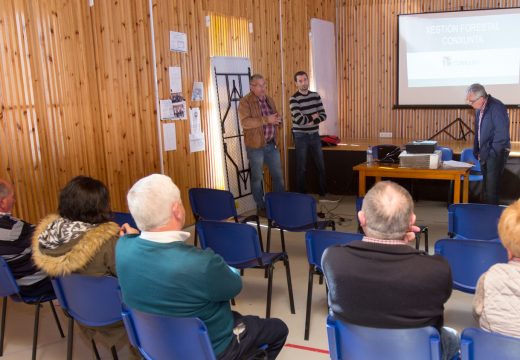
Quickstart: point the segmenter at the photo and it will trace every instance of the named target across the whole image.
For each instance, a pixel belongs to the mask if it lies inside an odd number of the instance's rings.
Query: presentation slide
[[[520,8],[504,9],[399,15],[399,24],[398,105],[464,105],[466,87],[475,82],[483,84],[488,92],[508,105],[520,105]]]

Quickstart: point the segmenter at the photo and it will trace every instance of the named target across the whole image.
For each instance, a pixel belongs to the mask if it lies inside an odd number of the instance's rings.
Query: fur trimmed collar
[[[32,242],[33,260],[37,266],[51,276],[61,276],[70,274],[83,268],[90,262],[106,243],[115,237],[119,237],[119,226],[115,223],[111,222],[103,223],[85,232],[77,244],[72,247],[71,250],[60,256],[53,256],[45,254],[39,246],[38,236],[54,221],[60,217],[55,214],[51,214],[43,219],[36,228],[33,235]]]

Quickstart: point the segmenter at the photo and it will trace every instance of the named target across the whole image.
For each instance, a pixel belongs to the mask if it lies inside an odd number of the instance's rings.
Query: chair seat
[[[229,265],[238,269],[243,269],[255,267],[263,267],[266,265],[270,264],[277,261],[285,256],[285,253],[281,252],[283,253],[262,253],[261,259],[264,266],[262,266],[258,264],[258,260],[256,259],[252,259],[249,261],[241,263],[228,263]]]
[[[326,228],[326,227],[330,225],[331,221],[327,220],[322,220],[324,221],[318,221],[316,224],[316,228],[314,223],[308,224],[301,226],[292,227],[290,226],[281,226],[274,221],[273,222],[273,226],[271,227],[277,228],[281,228],[288,231],[293,232],[305,232],[314,229],[318,229],[322,230]]]
[[[16,295],[11,295],[10,298],[15,302],[22,302],[28,304],[37,304],[38,302],[42,303],[54,300],[57,298],[53,295],[49,295],[41,297],[31,297],[23,296],[23,297]]]

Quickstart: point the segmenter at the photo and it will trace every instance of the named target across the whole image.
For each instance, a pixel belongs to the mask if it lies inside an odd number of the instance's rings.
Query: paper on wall
[[[201,82],[194,82],[193,84],[192,97],[192,101],[202,101],[203,99],[203,90],[204,92],[203,83]]]
[[[182,93],[182,87],[181,68],[179,67],[169,67],[169,80],[170,92],[171,94],[176,93]]]
[[[193,134],[198,134],[202,132],[201,130],[201,126],[200,109],[198,108],[191,108],[190,111],[190,133]]]
[[[204,151],[205,149],[205,140],[204,133],[198,133],[194,134],[190,134],[189,136],[190,148],[190,152],[195,152]]]
[[[160,116],[161,120],[166,120],[173,119],[174,117],[173,105],[171,100],[169,99],[165,99],[167,100],[160,100]]]
[[[163,137],[164,151],[169,151],[176,150],[176,130],[175,123],[163,123]]]
[[[170,31],[170,50],[172,51],[183,52],[187,52],[188,48],[187,41],[187,34],[185,33]]]

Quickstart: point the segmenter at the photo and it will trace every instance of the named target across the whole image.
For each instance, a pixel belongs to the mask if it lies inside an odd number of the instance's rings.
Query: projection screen
[[[466,88],[473,83],[482,83],[487,91],[507,105],[520,105],[520,8],[501,9],[398,15],[399,42],[398,73],[398,87],[397,106],[443,106],[464,105]]]

